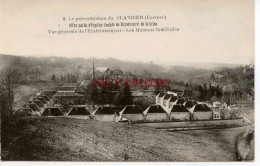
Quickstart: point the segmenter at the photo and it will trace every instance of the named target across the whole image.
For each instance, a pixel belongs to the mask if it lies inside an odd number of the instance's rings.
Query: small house
[[[66,115],[67,116],[71,116],[75,117],[78,116],[83,117],[84,115],[84,119],[89,119],[91,114],[90,113],[88,109],[87,111],[87,108],[83,106],[73,106],[70,110]]]
[[[168,119],[168,115],[166,111],[163,109],[161,105],[150,105],[143,113],[145,117],[145,120],[150,121],[163,121]]]
[[[37,104],[33,103],[27,103],[26,105],[25,103],[23,107],[26,108],[30,108],[34,111],[35,111],[39,112],[40,110],[40,109]]]
[[[144,117],[143,112],[138,106],[134,105],[127,105],[123,110],[119,112],[120,119],[125,118],[130,121],[140,121],[144,120]]]
[[[183,104],[188,110],[192,108],[195,104],[198,104],[197,101],[193,100],[188,100],[183,103]]]
[[[39,100],[35,99],[31,102],[37,104],[38,107],[43,108],[44,106],[42,102]]]
[[[165,95],[165,93],[161,92],[156,96],[156,104],[159,105],[163,105],[163,99]]]
[[[177,96],[172,96],[172,98],[171,96],[169,100],[167,100],[166,105],[167,108],[169,109],[173,106],[175,102],[178,98]]]
[[[92,115],[93,115],[94,119],[100,121],[104,121],[109,122],[116,121],[116,118],[117,116],[115,112],[115,108],[114,107],[106,106],[101,106],[99,107],[94,111]]]
[[[190,113],[188,109],[183,105],[179,104],[175,105],[174,104],[170,111],[170,120],[178,120],[182,121],[186,120],[190,120]]]
[[[60,107],[46,107],[48,108],[44,108],[44,110],[41,115],[42,116],[63,116],[63,114],[59,108]]]
[[[213,118],[213,111],[205,104],[196,104],[189,110],[191,113],[191,119],[194,120],[209,120]]]

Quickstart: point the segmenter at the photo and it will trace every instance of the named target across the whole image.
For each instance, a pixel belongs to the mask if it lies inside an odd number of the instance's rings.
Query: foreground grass
[[[2,139],[2,160],[27,160],[34,161],[38,160],[45,161],[231,161],[235,159],[234,144],[234,140],[236,135],[242,132],[242,130],[238,130],[232,134],[228,131],[223,133],[219,131],[198,131],[170,132],[144,127],[139,127],[126,124],[108,123],[91,120],[84,120],[65,118],[54,118],[32,117],[27,117],[17,122],[11,129],[11,135],[5,134],[8,138]],[[225,135],[229,133],[227,137]]]

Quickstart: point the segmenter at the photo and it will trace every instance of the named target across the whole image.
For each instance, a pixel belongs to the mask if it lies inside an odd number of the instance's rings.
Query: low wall
[[[90,119],[90,116],[88,115],[68,115],[66,116],[70,118],[83,119]]]
[[[211,111],[207,112],[194,112],[192,116],[193,116],[193,120],[206,120],[213,119],[213,112]]]
[[[138,121],[143,121],[144,119],[144,115],[142,114],[122,114],[121,117],[128,119],[128,120],[133,122]]]
[[[188,112],[172,112],[170,115],[170,120],[190,120],[190,113]]]
[[[243,118],[238,118],[240,119],[218,120],[220,119],[212,120],[201,120],[191,121],[173,122],[169,122],[171,121],[165,122],[153,122],[155,123],[150,122],[136,123],[135,125],[147,126],[149,127],[165,129],[170,128],[180,128],[205,127],[213,127],[211,128],[218,127],[234,127],[245,126],[250,124],[250,122]]]
[[[148,112],[145,116],[145,120],[148,121],[164,121],[168,119],[168,114],[166,113],[150,113]]]
[[[95,120],[109,122],[116,121],[116,116],[113,114],[107,114],[109,115],[105,114],[95,114],[94,117]]]

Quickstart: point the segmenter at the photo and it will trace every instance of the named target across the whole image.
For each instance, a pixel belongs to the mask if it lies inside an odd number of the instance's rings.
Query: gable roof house
[[[76,117],[80,117],[82,119],[89,119],[91,114],[90,113],[90,112],[86,107],[82,106],[73,106],[70,110],[66,115],[67,116]]]
[[[14,115],[19,116],[30,116],[34,115],[34,111],[30,108],[29,107],[23,108],[24,107],[21,108],[16,111],[15,111]]]
[[[185,120],[190,120],[190,113],[187,108],[183,105],[179,104],[175,105],[174,104],[170,111],[170,120],[179,120],[177,121],[182,120],[182,121]]]
[[[35,99],[31,102],[37,104],[38,107],[43,108],[44,106],[44,105],[40,100],[36,99]]]
[[[108,67],[98,67],[97,66],[96,71],[102,73],[106,73],[110,72],[110,68]]]
[[[168,113],[163,109],[161,105],[150,105],[143,113],[145,117],[145,120],[148,121],[161,121],[168,120]]]
[[[127,119],[130,121],[142,121],[144,120],[143,111],[141,108],[135,105],[128,105],[126,106],[125,106],[123,110],[119,112],[120,119],[126,118]]]
[[[59,108],[60,107],[47,107],[47,109],[46,107],[41,115],[42,116],[63,116],[63,114]]]
[[[166,106],[167,108],[171,108],[174,104],[178,98],[177,96],[173,96],[167,101]]]
[[[196,104],[190,109],[189,110],[191,113],[191,119],[194,120],[209,120],[213,118],[213,111],[205,104]]]
[[[70,91],[58,91],[54,94],[53,99],[54,104],[66,103],[72,105],[84,105],[85,103],[85,96],[80,94],[76,92]]]
[[[38,111],[42,110],[38,107],[38,105],[34,103],[26,103],[26,105],[25,103],[23,107],[26,108],[30,108],[34,111],[40,112]]]
[[[163,99],[165,95],[165,93],[161,92],[156,96],[156,104],[161,105],[163,105]]]
[[[106,106],[101,106],[99,107],[94,111],[92,115],[93,115],[94,119],[100,121],[104,121],[109,122],[116,121],[116,112],[114,107]]]
[[[188,100],[183,103],[183,104],[188,110],[192,108],[195,104],[198,104],[197,101],[193,100]]]

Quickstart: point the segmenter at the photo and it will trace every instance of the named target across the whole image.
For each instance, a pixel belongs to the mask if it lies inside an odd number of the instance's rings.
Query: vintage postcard
[[[127,162],[131,161],[184,162],[192,162],[255,161],[254,103],[255,99],[254,26],[254,0],[248,0],[96,0],[44,0],[40,1],[28,0],[0,0],[0,16],[1,20],[0,33],[0,74],[1,158],[2,162],[15,161],[102,161]]]

